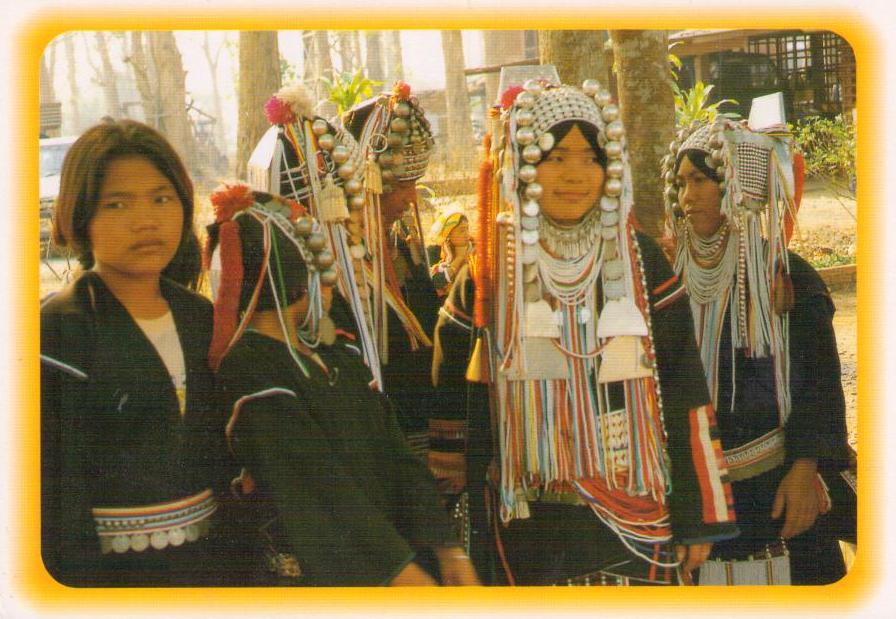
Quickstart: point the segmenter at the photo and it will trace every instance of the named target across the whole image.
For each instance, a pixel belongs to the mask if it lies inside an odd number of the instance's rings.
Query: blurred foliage
[[[337,108],[337,114],[341,115],[358,103],[372,96],[375,88],[382,85],[382,81],[368,79],[364,74],[364,69],[360,68],[353,72],[347,72],[335,73],[332,80],[323,77],[319,78],[326,88],[328,95],[328,100],[336,104]]]
[[[832,181],[850,184],[855,177],[856,165],[856,137],[855,126],[841,114],[834,118],[810,117],[799,120],[796,125],[789,126],[793,133],[796,146],[802,152],[806,162],[806,176],[817,177]]]

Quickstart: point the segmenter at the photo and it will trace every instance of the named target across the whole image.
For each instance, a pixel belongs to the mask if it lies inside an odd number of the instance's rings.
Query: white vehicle
[[[76,140],[78,136],[64,136],[66,137],[48,138],[40,139],[39,150],[40,160],[39,164],[40,178],[40,238],[42,250],[49,247],[50,225],[54,203],[59,192],[62,164],[67,151]]]

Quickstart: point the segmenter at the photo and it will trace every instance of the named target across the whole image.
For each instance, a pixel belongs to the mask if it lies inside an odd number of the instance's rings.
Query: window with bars
[[[840,113],[844,100],[841,82],[843,51],[848,45],[842,38],[831,32],[810,33],[799,31],[791,31],[752,37],[748,39],[749,52],[763,54],[773,59],[793,96],[794,109],[798,115]]]

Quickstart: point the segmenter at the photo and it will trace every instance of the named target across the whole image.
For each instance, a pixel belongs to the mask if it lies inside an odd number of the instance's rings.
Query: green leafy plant
[[[856,162],[855,152],[856,144],[855,126],[841,115],[834,118],[808,117],[799,120],[795,126],[791,125],[795,142],[805,157],[807,176],[820,177],[838,181],[847,181],[855,176]]]
[[[718,109],[725,104],[739,104],[735,99],[723,99],[714,103],[709,103],[709,95],[715,85],[708,85],[699,80],[692,88],[682,89],[679,84],[679,73],[683,66],[680,58],[670,50],[682,42],[674,42],[668,46],[669,52],[667,58],[670,65],[670,72],[673,79],[672,84],[675,105],[677,126],[684,127],[695,121],[712,123],[719,115],[730,118],[738,118],[739,114],[732,112],[722,112]]]
[[[336,104],[339,116],[361,101],[372,96],[374,88],[382,85],[382,81],[368,79],[364,76],[363,69],[358,69],[352,73],[347,71],[334,74],[333,80],[323,77],[319,78],[327,89],[328,100]]]
[[[714,103],[709,103],[709,95],[715,86],[711,84],[707,85],[698,80],[692,88],[682,90],[677,83],[673,83],[673,87],[676,115],[676,124],[680,127],[688,126],[693,122],[711,123],[719,116],[731,118],[738,118],[739,114],[732,112],[723,112],[719,110],[720,106],[727,104],[737,104],[737,100],[729,99],[723,99]]]

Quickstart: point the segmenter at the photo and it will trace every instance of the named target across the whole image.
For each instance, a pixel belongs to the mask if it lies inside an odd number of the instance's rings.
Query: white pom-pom
[[[302,118],[309,118],[313,116],[314,102],[311,94],[301,83],[294,83],[283,87],[276,94],[277,98],[286,103],[297,117]]]

